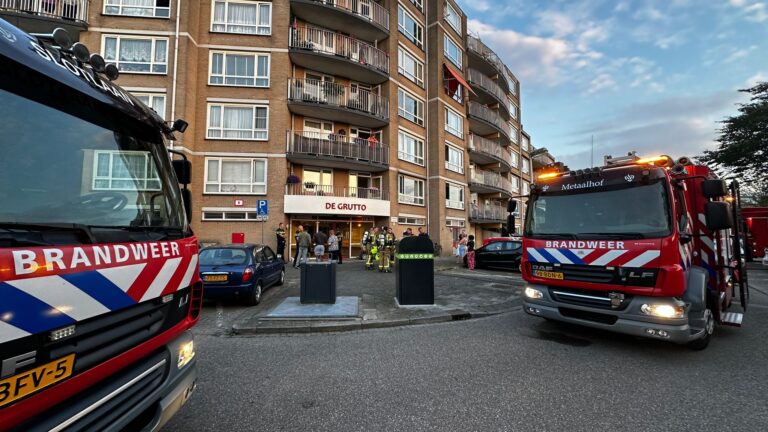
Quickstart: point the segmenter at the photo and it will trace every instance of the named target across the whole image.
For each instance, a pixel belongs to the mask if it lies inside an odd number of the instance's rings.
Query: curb
[[[287,334],[301,334],[357,331],[370,329],[400,327],[405,326],[431,324],[482,318],[498,315],[513,311],[519,306],[516,302],[520,298],[497,305],[490,305],[474,311],[460,310],[454,310],[449,313],[435,314],[409,318],[346,322],[261,322],[254,326],[246,327],[241,327],[234,323],[231,329],[231,335]]]

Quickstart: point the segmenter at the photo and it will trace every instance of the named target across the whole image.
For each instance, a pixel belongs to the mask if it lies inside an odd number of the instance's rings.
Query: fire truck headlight
[[[525,287],[524,293],[525,297],[532,299],[539,299],[543,298],[543,294],[540,290],[529,287]]]
[[[187,365],[195,356],[194,341],[190,341],[185,343],[180,346],[177,366],[179,370],[180,369]]]
[[[641,311],[645,314],[657,317],[664,318],[683,318],[685,315],[685,308],[681,306],[678,306],[666,304],[643,304],[641,307]]]

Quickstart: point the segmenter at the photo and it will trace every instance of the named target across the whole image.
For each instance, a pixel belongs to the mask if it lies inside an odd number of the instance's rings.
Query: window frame
[[[102,15],[109,16],[114,16],[131,17],[142,18],[163,19],[170,20],[171,16],[171,1],[169,1],[169,6],[165,7],[161,7],[156,5],[151,7],[145,6],[126,6],[123,4],[125,0],[106,0],[103,2]],[[154,15],[136,15],[120,13],[113,13],[107,12],[107,6],[112,7],[116,7],[121,11],[125,8],[146,9],[150,9],[154,11]],[[164,16],[160,15],[157,15],[157,10],[163,10],[167,8],[168,14]],[[116,4],[109,4],[110,1],[116,2]],[[155,0],[155,4],[157,4],[157,0]]]
[[[227,157],[207,157],[204,158],[204,170],[203,195],[259,195],[257,196],[267,195],[268,189],[268,158],[249,158]],[[253,179],[255,175],[255,167],[257,162],[264,162],[264,183],[263,181],[264,192],[253,192],[255,186],[261,186],[263,182],[254,182],[248,183],[252,192],[232,191],[233,192],[226,191],[222,192],[221,189],[222,184],[243,185],[247,183],[221,183],[223,161],[247,161],[251,162],[251,169],[250,178]],[[208,181],[209,167],[209,161],[218,161],[218,182]],[[219,192],[209,192],[206,187],[210,184],[218,185]]]
[[[446,181],[446,190],[445,207],[450,209],[465,210],[465,205],[466,198],[465,194],[464,187],[465,186]],[[459,196],[460,200],[451,200],[451,189],[459,190]],[[450,205],[455,204],[457,205]]]
[[[462,139],[464,138],[464,117],[456,111],[452,109],[445,105],[444,130],[452,135]],[[457,131],[453,128],[449,126],[449,113],[453,115],[460,120],[460,124],[461,130]]]
[[[463,149],[460,148],[446,141],[445,144],[445,169],[454,172],[461,174],[464,174],[465,170],[464,165],[465,162]],[[450,161],[450,151],[453,151],[460,156],[460,166]]]
[[[422,88],[424,88],[424,70],[425,64],[408,50],[402,46],[398,46],[398,73],[417,85]],[[414,61],[412,62],[416,65],[417,73],[420,68],[421,73],[420,77],[416,76],[412,76],[406,69],[402,67],[401,63],[402,57],[409,57]]]
[[[444,55],[448,60],[461,70],[463,70],[463,50],[460,45],[455,42],[447,33],[444,33],[444,48],[443,46]],[[449,55],[449,44],[456,48],[458,56],[458,58],[454,58]]]
[[[453,6],[450,2],[446,1],[445,3],[446,9],[444,16],[445,20],[453,30],[461,36],[463,36],[463,33],[461,29],[461,15],[457,9],[453,7]],[[449,18],[449,16],[455,16],[457,21],[456,23],[452,22]],[[450,13],[451,10],[454,13]]]
[[[205,139],[210,140],[241,141],[257,141],[261,142],[269,140],[269,105],[263,104],[246,104],[236,103],[214,102],[207,102],[206,132]],[[248,107],[252,108],[254,121],[252,132],[252,138],[232,138],[223,136],[225,130],[223,126],[224,118],[224,109],[227,107],[235,107],[239,108]],[[222,133],[220,137],[214,137],[210,135],[211,125],[211,108],[215,106],[221,107],[221,126],[214,129],[220,129]],[[266,125],[264,129],[256,129],[256,108],[266,108]],[[254,138],[255,134],[260,131],[264,131],[265,134],[263,138]]]
[[[254,211],[250,211],[240,208],[227,209],[211,208],[206,208],[204,207],[201,212],[201,221],[210,222],[256,222],[264,220]],[[228,218],[227,214],[244,214],[244,218]],[[213,214],[216,213],[220,213],[222,218],[214,218],[206,217],[207,214]]]
[[[521,171],[523,174],[528,174],[530,171],[530,163],[527,158],[522,158],[522,162]]]
[[[408,40],[421,49],[424,50],[424,26],[419,22],[417,18],[410,13],[404,6],[398,3],[398,31]],[[411,33],[411,29],[406,29],[405,24],[405,15],[411,19],[416,27],[416,31],[419,37]],[[402,14],[403,18],[403,23],[399,22]]]
[[[425,166],[425,157],[424,153],[425,149],[425,140],[403,130],[399,128],[398,133],[398,159],[421,166]],[[411,155],[407,153],[401,149],[401,136],[403,137],[412,139],[416,143],[413,148],[417,148],[419,143],[421,147],[421,156],[415,155]],[[402,155],[412,156],[413,160],[412,160]]]
[[[114,191],[137,192],[158,191],[162,191],[162,183],[159,176],[155,177],[148,177],[148,171],[149,165],[153,160],[150,154],[142,151],[100,150],[93,150],[93,166],[91,184],[91,190],[96,191]],[[139,156],[143,156],[144,159],[145,175],[142,179],[132,177],[128,178],[115,178],[113,175],[115,155],[121,154]],[[109,155],[109,172],[108,176],[98,176],[98,165],[99,155],[104,154]],[[130,181],[143,182],[145,188],[120,188],[112,187],[112,182],[116,180],[119,181]],[[109,187],[97,187],[96,182],[105,180],[109,182]],[[147,187],[148,181],[157,181],[158,187],[154,188]],[[155,173],[157,174],[156,168]]]
[[[158,114],[164,119],[166,118],[167,104],[167,94],[163,92],[136,92],[130,91],[131,95],[137,98],[143,97],[147,96],[149,101],[146,105],[154,110],[153,101],[157,98],[163,97],[163,112]]]
[[[255,36],[272,36],[273,32],[273,15],[274,9],[271,1],[254,1],[232,0],[213,0],[211,3],[211,20],[209,30],[212,33],[233,34]],[[241,24],[231,24],[226,22],[220,23],[214,22],[216,2],[221,2],[225,3],[225,18],[228,14],[229,3],[238,3],[243,4],[256,5],[257,14],[257,22],[259,21],[262,5],[269,5],[269,33],[258,33],[258,28],[264,26],[258,25],[255,26],[257,31],[256,33],[233,32],[228,30],[228,26],[245,26]],[[215,30],[213,26],[218,24],[224,26],[225,30]]]
[[[403,118],[419,126],[424,126],[424,110],[425,102],[421,99],[417,97],[413,94],[406,90],[402,87],[398,87],[398,115]],[[400,105],[400,93],[411,98],[417,102],[417,111],[421,112],[413,114],[414,119],[412,119],[403,114],[404,111],[407,115],[409,113],[403,109]],[[420,109],[418,108],[420,105]]]
[[[130,35],[122,34],[113,34],[103,34],[101,39],[102,45],[101,53],[107,64],[114,64],[122,74],[155,75],[168,75],[169,61],[169,38],[161,36]],[[120,63],[135,64],[148,64],[145,62],[123,61],[119,60],[120,56],[121,41],[126,39],[147,41],[151,41],[151,60],[148,62],[150,71],[133,71],[120,69]],[[113,60],[107,58],[106,49],[106,43],[107,39],[116,39],[116,44],[115,48],[116,58]],[[158,41],[165,41],[165,62],[156,62],[157,46]],[[165,72],[153,72],[155,65],[165,65]]]
[[[425,182],[424,180],[408,176],[403,174],[398,174],[398,203],[425,207]],[[412,195],[414,196],[407,195],[403,192],[406,180],[413,181],[414,183],[414,190],[419,189],[415,186],[421,184],[421,196],[417,195]],[[410,202],[402,197],[409,197],[413,198]]]
[[[208,81],[208,85],[212,86],[231,87],[258,88],[270,88],[271,84],[271,54],[269,53],[211,50],[209,54]],[[227,75],[227,56],[231,56],[253,57],[254,61],[254,73],[253,77],[245,76]],[[223,55],[223,59],[222,63],[223,73],[215,75],[222,78],[223,83],[213,83],[212,80],[214,76],[213,70],[214,64],[214,55]],[[226,84],[227,77],[232,78],[252,78],[254,81],[254,85],[238,84]],[[260,56],[267,58],[267,76],[258,76],[258,64]],[[258,80],[266,78],[266,85],[257,85]]]

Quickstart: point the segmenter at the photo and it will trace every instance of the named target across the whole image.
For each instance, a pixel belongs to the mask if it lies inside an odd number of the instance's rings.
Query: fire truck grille
[[[550,297],[558,303],[563,303],[602,309],[609,310],[624,310],[632,300],[633,296],[629,294],[623,294],[623,299],[616,307],[612,302],[608,292],[581,290],[577,290],[569,288],[550,287],[549,290]]]
[[[570,318],[578,319],[611,325],[615,324],[618,319],[617,316],[575,309],[560,307],[559,312],[564,316]]]
[[[615,267],[607,267],[580,265],[571,265],[563,264],[555,270],[563,273],[563,279],[570,281],[629,286],[648,287],[654,287],[658,276],[658,269]]]
[[[562,270],[565,280],[596,283],[610,283],[614,281],[616,273],[614,269],[609,270],[603,267],[588,266],[582,265],[562,265]]]

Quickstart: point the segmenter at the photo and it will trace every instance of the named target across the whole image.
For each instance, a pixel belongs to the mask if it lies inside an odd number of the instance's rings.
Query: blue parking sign
[[[268,200],[259,200],[258,199],[256,211],[257,209],[257,215],[262,216],[267,216],[268,214]]]

